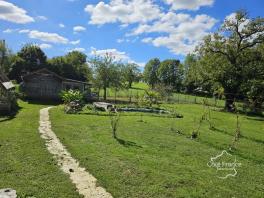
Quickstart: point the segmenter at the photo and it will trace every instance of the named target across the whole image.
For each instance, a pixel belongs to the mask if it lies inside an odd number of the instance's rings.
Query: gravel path
[[[72,158],[70,153],[66,149],[54,133],[51,128],[51,123],[49,119],[49,109],[52,107],[48,107],[40,110],[39,133],[40,131],[41,136],[46,142],[46,146],[48,150],[56,159],[59,166],[63,171],[69,175],[72,182],[76,187],[78,192],[86,198],[112,198],[111,194],[107,192],[104,188],[97,186],[96,182],[96,178],[94,177],[88,172],[83,168],[79,166],[79,162],[73,158]]]

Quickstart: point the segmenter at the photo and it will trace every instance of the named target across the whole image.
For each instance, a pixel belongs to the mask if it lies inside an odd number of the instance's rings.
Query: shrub
[[[60,95],[65,106],[64,105],[64,109],[65,113],[76,113],[82,110],[83,106],[84,106],[83,99],[83,95],[80,91],[76,90],[70,90],[68,91],[62,91]]]

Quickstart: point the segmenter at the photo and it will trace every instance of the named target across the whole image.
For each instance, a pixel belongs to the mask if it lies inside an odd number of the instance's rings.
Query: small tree
[[[112,135],[114,139],[117,139],[117,132],[118,126],[120,119],[120,113],[114,113],[110,111],[109,112],[110,124],[112,131]]]
[[[103,97],[105,101],[107,97],[107,88],[109,88],[114,81],[115,86],[116,84],[116,80],[114,75],[112,74],[117,74],[113,71],[115,71],[116,67],[115,57],[110,53],[106,53],[105,56],[97,56],[94,58],[90,60],[90,64],[91,64],[94,71],[94,82],[96,87],[99,88],[103,88],[104,92],[104,93]]]
[[[145,93],[144,98],[147,104],[148,104],[151,108],[153,104],[158,104],[160,96],[159,95],[157,92],[149,90],[145,90]]]
[[[229,148],[231,150],[235,148],[236,144],[239,140],[241,136],[241,127],[239,117],[239,113],[237,108],[235,105],[236,109],[235,107],[236,113],[236,129],[235,131],[233,140]]]

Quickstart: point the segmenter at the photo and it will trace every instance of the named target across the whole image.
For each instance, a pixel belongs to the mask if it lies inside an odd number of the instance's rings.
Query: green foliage
[[[124,82],[127,83],[126,86],[127,88],[131,88],[132,87],[132,83],[138,81],[140,72],[139,73],[138,65],[134,63],[128,63],[123,65],[125,66],[122,69],[122,75],[124,78]]]
[[[118,126],[120,119],[120,113],[114,113],[110,111],[109,112],[110,125],[112,130],[112,134],[113,138],[117,139],[118,138],[117,136],[117,132]]]
[[[9,75],[11,79],[15,79],[17,82],[21,82],[21,77],[23,73],[31,72],[45,67],[47,63],[47,58],[45,54],[41,49],[39,46],[31,44],[27,44],[22,47],[22,48],[17,54],[17,55],[14,59],[13,63],[11,67],[11,70]]]
[[[150,106],[150,107],[154,104],[159,104],[160,94],[155,91],[149,90],[145,90],[145,94],[143,98],[144,101],[146,105]]]
[[[76,90],[70,90],[68,91],[62,91],[60,95],[61,95],[62,101],[64,102],[65,106],[64,111],[65,109],[65,113],[77,113],[77,112],[82,110],[83,106],[83,95],[80,91]]]
[[[104,94],[104,100],[106,100],[106,94],[107,88],[112,87],[115,89],[115,92],[123,86],[122,81],[123,83],[122,74],[122,64],[119,63],[115,61],[115,57],[112,54],[108,53],[104,56],[97,56],[94,58],[90,60],[90,64],[92,65],[94,77],[93,80],[94,87],[100,90],[102,88],[103,88]]]
[[[151,59],[146,65],[144,69],[144,78],[145,82],[148,82],[146,83],[152,87],[150,88],[154,88],[155,84],[157,84],[159,80],[158,77],[158,71],[160,64],[160,60],[157,58],[153,58],[155,59]]]
[[[72,51],[65,55],[66,56],[55,57],[49,60],[48,61],[48,69],[64,77],[82,81],[86,81],[91,80],[92,76],[92,72],[90,68],[88,66],[86,62],[87,57],[84,53],[77,51]]]
[[[6,44],[5,41],[0,40],[0,72],[6,73],[6,74],[8,73],[10,69],[10,65],[12,64],[13,58],[14,57],[12,53],[11,52],[11,51]]]
[[[164,85],[173,87],[175,90],[179,91],[182,89],[183,73],[183,65],[181,65],[179,60],[172,59],[168,59],[161,62],[157,72],[159,81],[164,84]]]
[[[225,108],[229,111],[234,110],[234,102],[238,94],[240,94],[242,84],[244,83],[244,79],[247,79],[247,74],[252,73],[254,69],[251,64],[261,61],[261,54],[257,49],[260,43],[264,43],[264,18],[260,18],[250,19],[245,11],[237,11],[235,17],[235,18],[225,20],[220,30],[214,34],[207,36],[204,40],[203,44],[198,47],[199,55],[201,59],[201,74],[204,82],[217,82],[224,88],[226,100]]]
[[[172,96],[173,91],[173,87],[169,85],[166,85],[162,83],[158,83],[157,86],[156,84],[154,89],[158,94],[161,100],[168,101],[170,96]]]

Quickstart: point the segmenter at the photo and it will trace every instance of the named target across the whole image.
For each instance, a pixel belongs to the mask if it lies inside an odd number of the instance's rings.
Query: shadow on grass
[[[62,104],[62,102],[58,100],[43,100],[45,99],[41,100],[36,100],[38,99],[34,100],[26,99],[28,100],[24,100],[24,101],[29,103],[30,104],[46,105],[50,105],[54,106],[57,105]]]
[[[9,115],[11,116],[1,117],[0,115],[0,124],[2,122],[9,121],[15,118],[17,116],[13,115]]]
[[[248,120],[261,121],[263,122],[264,120],[264,118],[260,117],[247,117]]]
[[[115,138],[117,142],[125,147],[130,147],[143,148],[142,146],[136,144],[135,142],[129,141],[124,140],[116,137],[117,138]]]
[[[13,120],[15,117],[16,119],[16,116],[22,108],[22,107],[19,106],[15,109],[17,110],[14,110],[10,113],[7,115],[0,115],[0,123],[3,122]]]

